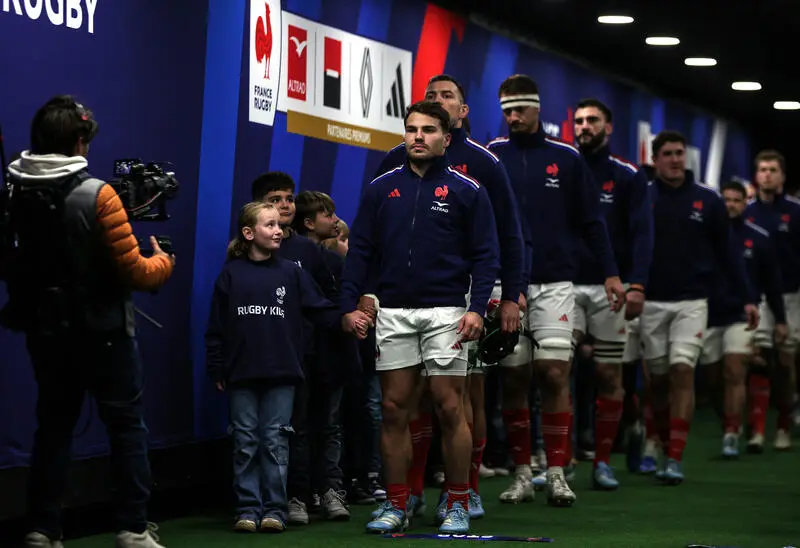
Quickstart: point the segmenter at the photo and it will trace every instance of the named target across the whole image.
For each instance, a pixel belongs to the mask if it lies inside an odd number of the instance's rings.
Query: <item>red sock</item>
[[[573,451],[574,415],[574,410],[572,396],[570,394],[569,399],[570,410],[569,414],[566,447],[562,467],[567,467],[572,463],[573,455]]]
[[[448,496],[447,501],[448,509],[452,508],[454,503],[460,503],[464,510],[468,510],[469,500],[469,484],[448,484],[448,490],[447,488]]]
[[[472,458],[470,473],[470,487],[475,493],[479,493],[479,469],[482,462],[482,459],[487,439],[483,438],[478,440],[473,439]]]
[[[531,453],[530,412],[528,408],[523,409],[503,410],[503,419],[506,428],[509,450],[516,466],[525,465],[530,466]]]
[[[737,414],[730,415],[726,414],[724,418],[724,434],[732,433],[738,435],[740,429],[741,421],[741,417]]]
[[[548,465],[551,466],[564,466],[568,448],[568,438],[570,418],[570,412],[554,413],[548,413],[542,412],[542,431]]]
[[[601,462],[608,464],[609,463],[611,451],[617,434],[620,419],[622,414],[623,402],[621,401],[604,398],[598,398],[597,403],[595,422],[595,440],[596,450],[594,463],[596,465]]]
[[[670,419],[670,431],[668,457],[681,462],[683,451],[685,447],[690,426],[689,422],[683,419],[675,418]]]
[[[411,493],[418,496],[422,495],[424,488],[424,481],[426,465],[433,432],[432,427],[432,418],[430,414],[424,413],[417,418],[411,421],[410,427],[412,446],[412,463],[407,476],[407,482]]]
[[[393,507],[404,512],[406,511],[406,504],[409,494],[409,489],[407,485],[401,484],[389,484],[387,487],[387,500],[390,501]]]
[[[792,404],[781,403],[777,405],[778,414],[777,421],[777,428],[784,430],[788,432],[791,430],[791,420]]]
[[[750,377],[748,389],[749,393],[749,414],[748,421],[753,434],[765,434],[766,416],[769,405],[770,395],[770,383],[768,378],[755,374]]]

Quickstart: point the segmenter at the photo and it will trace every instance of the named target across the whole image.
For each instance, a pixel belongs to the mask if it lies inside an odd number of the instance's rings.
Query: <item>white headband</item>
[[[521,107],[529,107],[540,108],[540,98],[538,94],[521,94],[501,98],[500,101],[501,109],[506,110]]]

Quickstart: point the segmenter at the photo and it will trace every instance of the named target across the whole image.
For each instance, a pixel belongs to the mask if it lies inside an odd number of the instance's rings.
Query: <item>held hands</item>
[[[625,304],[626,298],[625,290],[619,277],[615,276],[606,278],[604,285],[607,296],[611,309],[614,313],[619,312]]]
[[[342,329],[347,333],[351,333],[360,339],[366,339],[369,328],[374,326],[374,323],[370,316],[360,310],[356,310],[344,315],[342,318]]]
[[[458,323],[457,333],[462,335],[460,342],[466,342],[479,339],[483,329],[483,318],[475,312],[470,311],[465,314]]]
[[[746,330],[749,331],[755,330],[758,326],[760,320],[759,315],[758,309],[755,305],[747,304],[744,309],[747,319],[747,323],[748,325]],[[777,340],[777,324],[775,330]]]
[[[357,310],[363,312],[369,316],[373,322],[376,321],[377,313],[377,309],[374,298],[368,295],[362,295],[359,301],[357,306]]]

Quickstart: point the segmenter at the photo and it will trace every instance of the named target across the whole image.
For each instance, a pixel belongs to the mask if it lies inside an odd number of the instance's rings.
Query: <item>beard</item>
[[[606,131],[603,129],[595,135],[591,137],[588,141],[583,140],[582,137],[589,134],[582,134],[578,139],[578,145],[580,149],[584,152],[592,152],[596,150],[601,147],[605,140],[607,136]]]

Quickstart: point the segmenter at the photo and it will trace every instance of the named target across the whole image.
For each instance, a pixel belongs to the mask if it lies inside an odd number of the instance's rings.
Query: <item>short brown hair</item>
[[[669,130],[664,130],[657,134],[652,143],[652,155],[656,157],[663,146],[668,143],[675,143],[673,142],[681,143],[685,148],[687,143],[686,139],[683,134],[677,131]]]
[[[408,109],[404,120],[404,124],[407,124],[409,116],[413,113],[418,113],[438,119],[443,133],[448,134],[451,130],[451,124],[450,117],[446,110],[439,104],[435,102],[421,101],[411,105]]]
[[[761,162],[777,161],[782,172],[785,173],[785,157],[779,152],[775,150],[764,150],[758,153],[755,158],[754,162],[754,166],[756,170]]]
[[[325,193],[317,191],[302,191],[295,197],[296,213],[293,223],[293,227],[296,232],[302,235],[306,234],[308,230],[305,226],[305,219],[315,220],[318,213],[335,213],[335,202]]]

